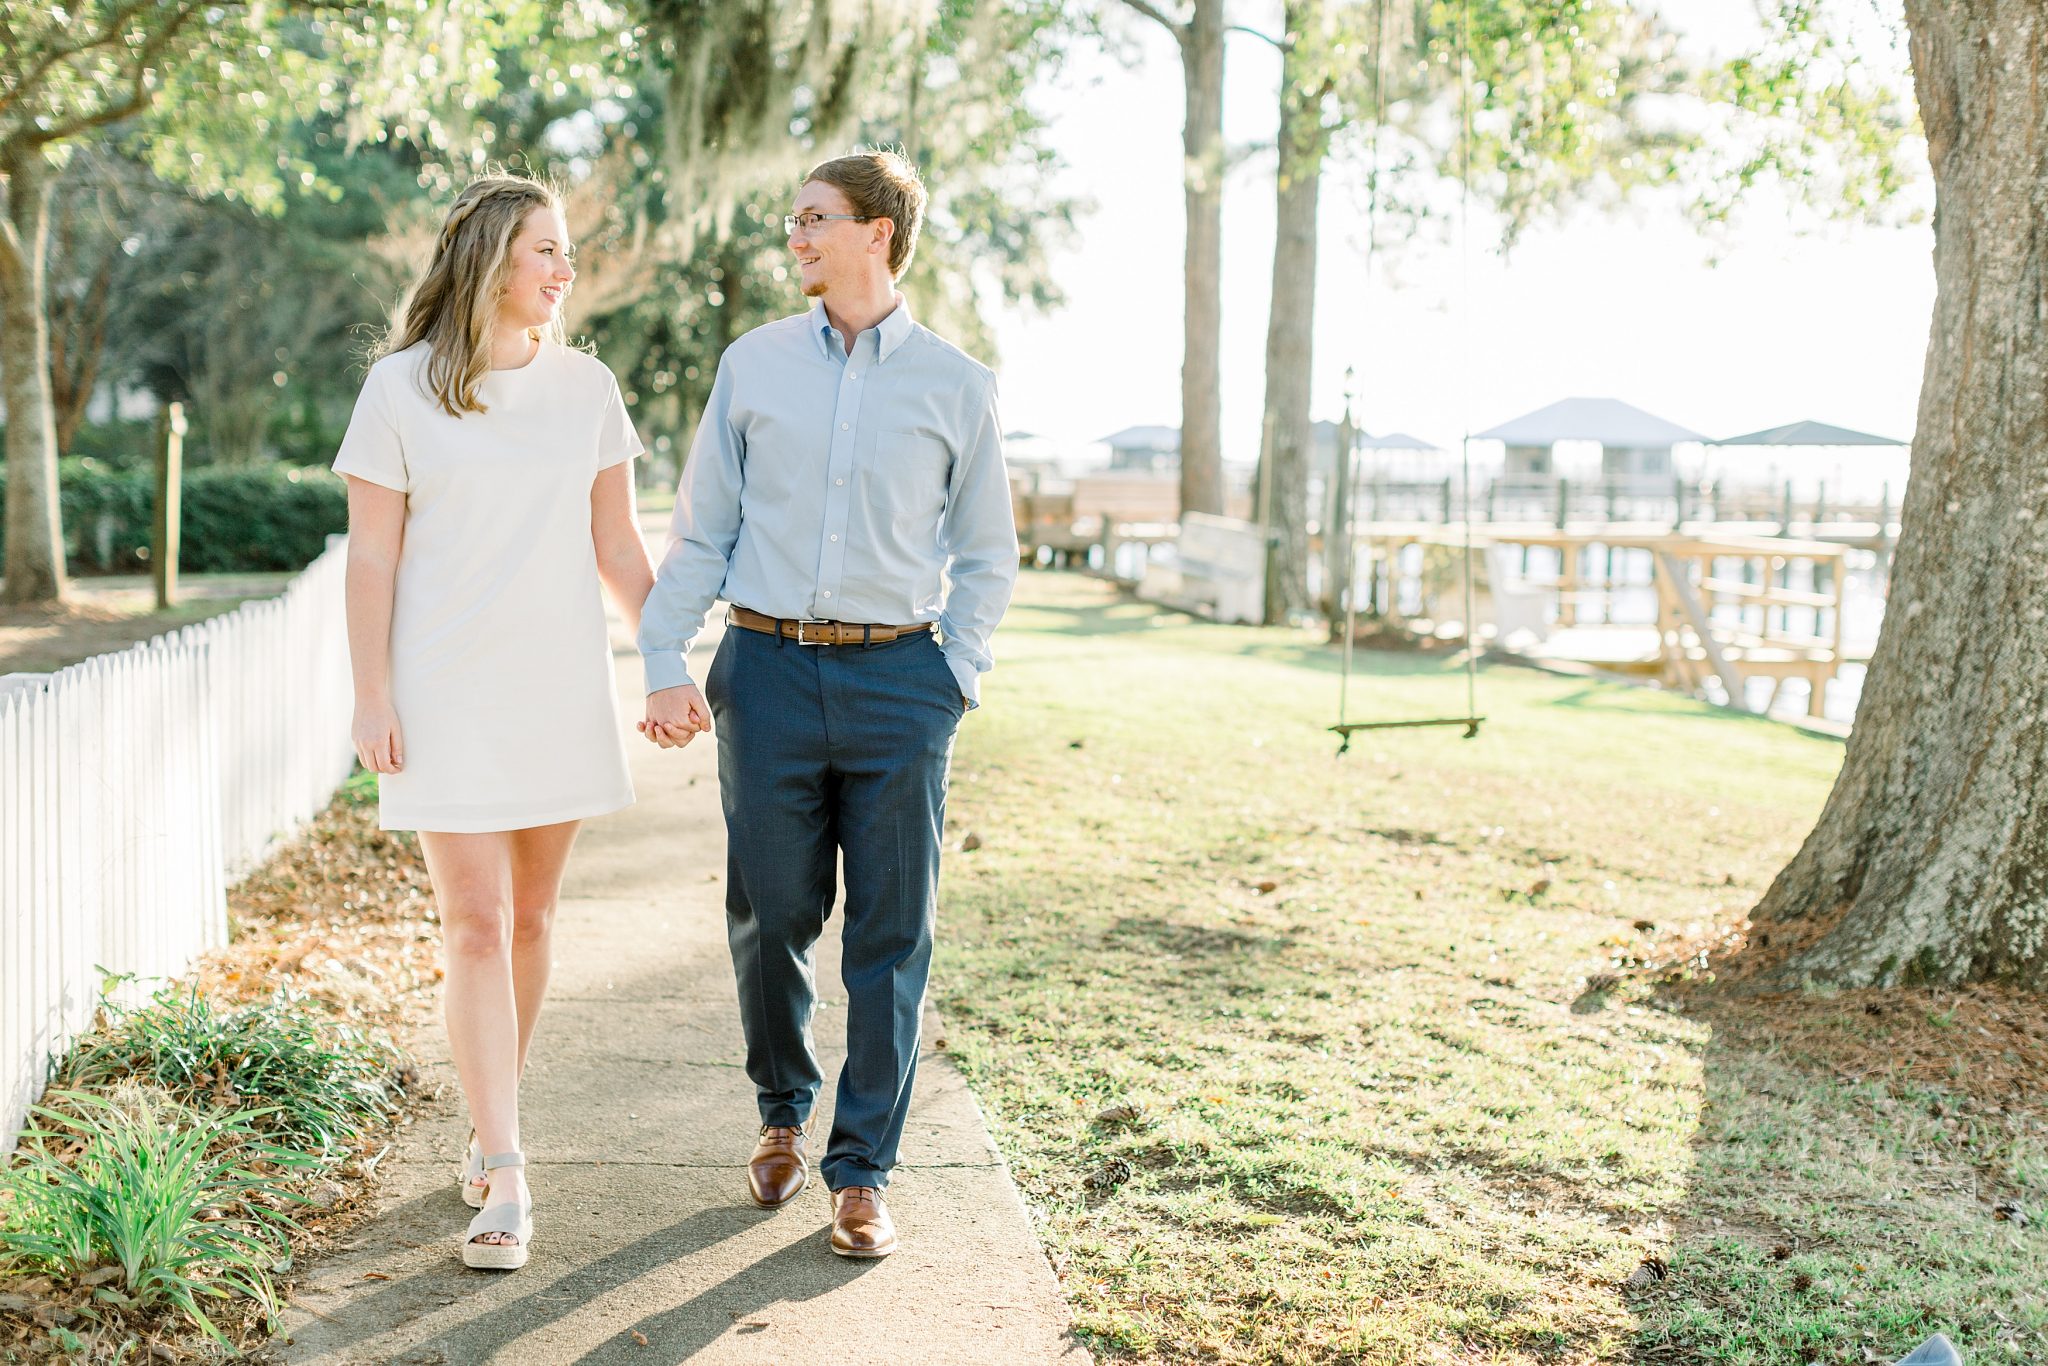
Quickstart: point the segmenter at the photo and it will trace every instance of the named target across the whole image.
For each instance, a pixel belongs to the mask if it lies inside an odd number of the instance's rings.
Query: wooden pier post
[[[1889,485],[1887,481],[1881,485],[1877,516],[1877,532],[1874,550],[1876,558],[1874,569],[1875,586],[1882,592],[1888,592],[1892,552],[1890,532],[1891,508]]]
[[[1355,371],[1347,366],[1345,373],[1345,404],[1340,425],[1332,487],[1330,520],[1325,536],[1325,610],[1331,640],[1342,639],[1347,614],[1356,610],[1351,594],[1355,570],[1350,506],[1352,498],[1352,467],[1355,456],[1357,430],[1354,422]]]
[[[173,402],[168,405],[160,422],[156,454],[156,503],[152,542],[153,577],[157,610],[166,610],[176,601],[181,518],[182,443],[188,427],[182,403]]]

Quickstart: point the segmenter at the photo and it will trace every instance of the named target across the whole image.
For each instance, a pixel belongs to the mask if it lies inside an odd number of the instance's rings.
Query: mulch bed
[[[438,929],[425,868],[413,837],[377,830],[375,797],[358,788],[344,792],[298,836],[228,893],[233,942],[196,963],[184,979],[218,1002],[254,1001],[286,986],[322,1001],[337,1018],[361,1028],[396,1033],[428,1017],[440,978]],[[317,1203],[293,1212],[305,1233],[292,1241],[295,1268],[331,1248],[368,1218],[385,1143],[380,1138],[340,1164],[310,1191]],[[55,1361],[47,1326],[68,1320],[75,1332],[92,1326],[75,1313],[93,1295],[93,1286],[59,1286],[42,1277],[0,1281],[0,1356],[27,1361]],[[195,1327],[173,1313],[158,1311],[115,1320],[89,1338],[98,1347],[110,1348],[131,1333],[142,1343],[142,1362],[218,1361],[220,1353]],[[265,1332],[253,1305],[244,1302],[208,1311],[241,1349],[263,1355]],[[424,1100],[417,1074],[409,1068],[400,1080],[413,1104]],[[279,1277],[279,1292],[288,1298],[295,1276]]]

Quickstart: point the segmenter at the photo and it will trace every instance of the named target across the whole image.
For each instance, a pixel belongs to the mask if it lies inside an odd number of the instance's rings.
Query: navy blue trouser
[[[812,954],[835,900],[836,866],[843,856],[845,887],[842,974],[848,994],[846,1062],[840,1074],[833,1127],[820,1168],[829,1189],[886,1185],[905,1123],[913,1083],[935,922],[941,834],[951,749],[965,701],[930,631],[878,645],[811,646],[735,626],[728,630],[705,681],[717,738],[722,799],[729,837],[728,932],[752,1078],[764,1125],[807,1124],[822,1080],[810,1032],[816,999]]]

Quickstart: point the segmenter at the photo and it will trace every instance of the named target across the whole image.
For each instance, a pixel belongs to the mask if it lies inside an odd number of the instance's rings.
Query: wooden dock
[[[1844,563],[1856,540],[1789,538],[1722,523],[1676,529],[1653,524],[1606,523],[1562,528],[1524,523],[1475,525],[1469,542],[1496,646],[1540,659],[1570,660],[1625,673],[1653,676],[1666,687],[1706,696],[1718,692],[1741,707],[1751,677],[1772,679],[1771,701],[1788,677],[1807,683],[1810,716],[1823,716],[1826,686],[1849,659],[1842,640]],[[1435,617],[1435,611],[1405,612],[1394,578],[1409,546],[1461,553],[1467,543],[1464,529],[1436,522],[1372,523],[1358,528],[1358,563],[1367,568],[1361,596],[1382,618]],[[1603,608],[1619,592],[1644,588],[1643,580],[1616,571],[1617,552],[1632,552],[1647,563],[1657,606],[1655,624],[1617,624]],[[1525,573],[1531,547],[1555,553],[1559,572],[1549,580],[1530,580]]]
[[[1889,497],[1867,508],[1796,506],[1788,494],[1744,501],[1729,492],[1676,490],[1653,498],[1616,487],[1567,494],[1560,483],[1536,500],[1499,481],[1473,503],[1471,536],[1479,637],[1535,660],[1595,667],[1743,707],[1751,679],[1771,679],[1769,710],[1787,678],[1806,683],[1810,715],[1823,716],[1827,689],[1845,663],[1863,662],[1843,645],[1843,598],[1851,554],[1870,553],[1881,583],[1899,532]],[[1200,518],[1203,552],[1185,558],[1152,550],[1183,537],[1176,476],[1112,471],[1068,480],[1016,479],[1012,491],[1023,561],[1084,569],[1131,584],[1149,597],[1224,620],[1257,620],[1264,540],[1241,490],[1233,490],[1232,518]],[[1374,486],[1361,500],[1381,513],[1356,526],[1357,602],[1376,623],[1463,634],[1460,560],[1467,534],[1450,484],[1412,487]],[[1619,620],[1614,607],[1624,595],[1654,594],[1655,622]],[[1312,572],[1320,575],[1327,560],[1320,533],[1311,537]],[[1556,562],[1553,575],[1531,576],[1534,559]]]

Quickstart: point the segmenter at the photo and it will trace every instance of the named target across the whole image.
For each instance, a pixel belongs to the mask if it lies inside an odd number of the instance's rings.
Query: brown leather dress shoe
[[[803,1190],[808,1181],[808,1164],[804,1149],[806,1136],[802,1126],[763,1126],[755,1152],[748,1164],[748,1184],[751,1197],[758,1206],[773,1209],[786,1204]]]
[[[897,1249],[897,1239],[891,1220],[877,1188],[854,1186],[833,1192],[834,1221],[830,1237],[831,1250],[844,1258],[874,1259],[888,1256]]]

